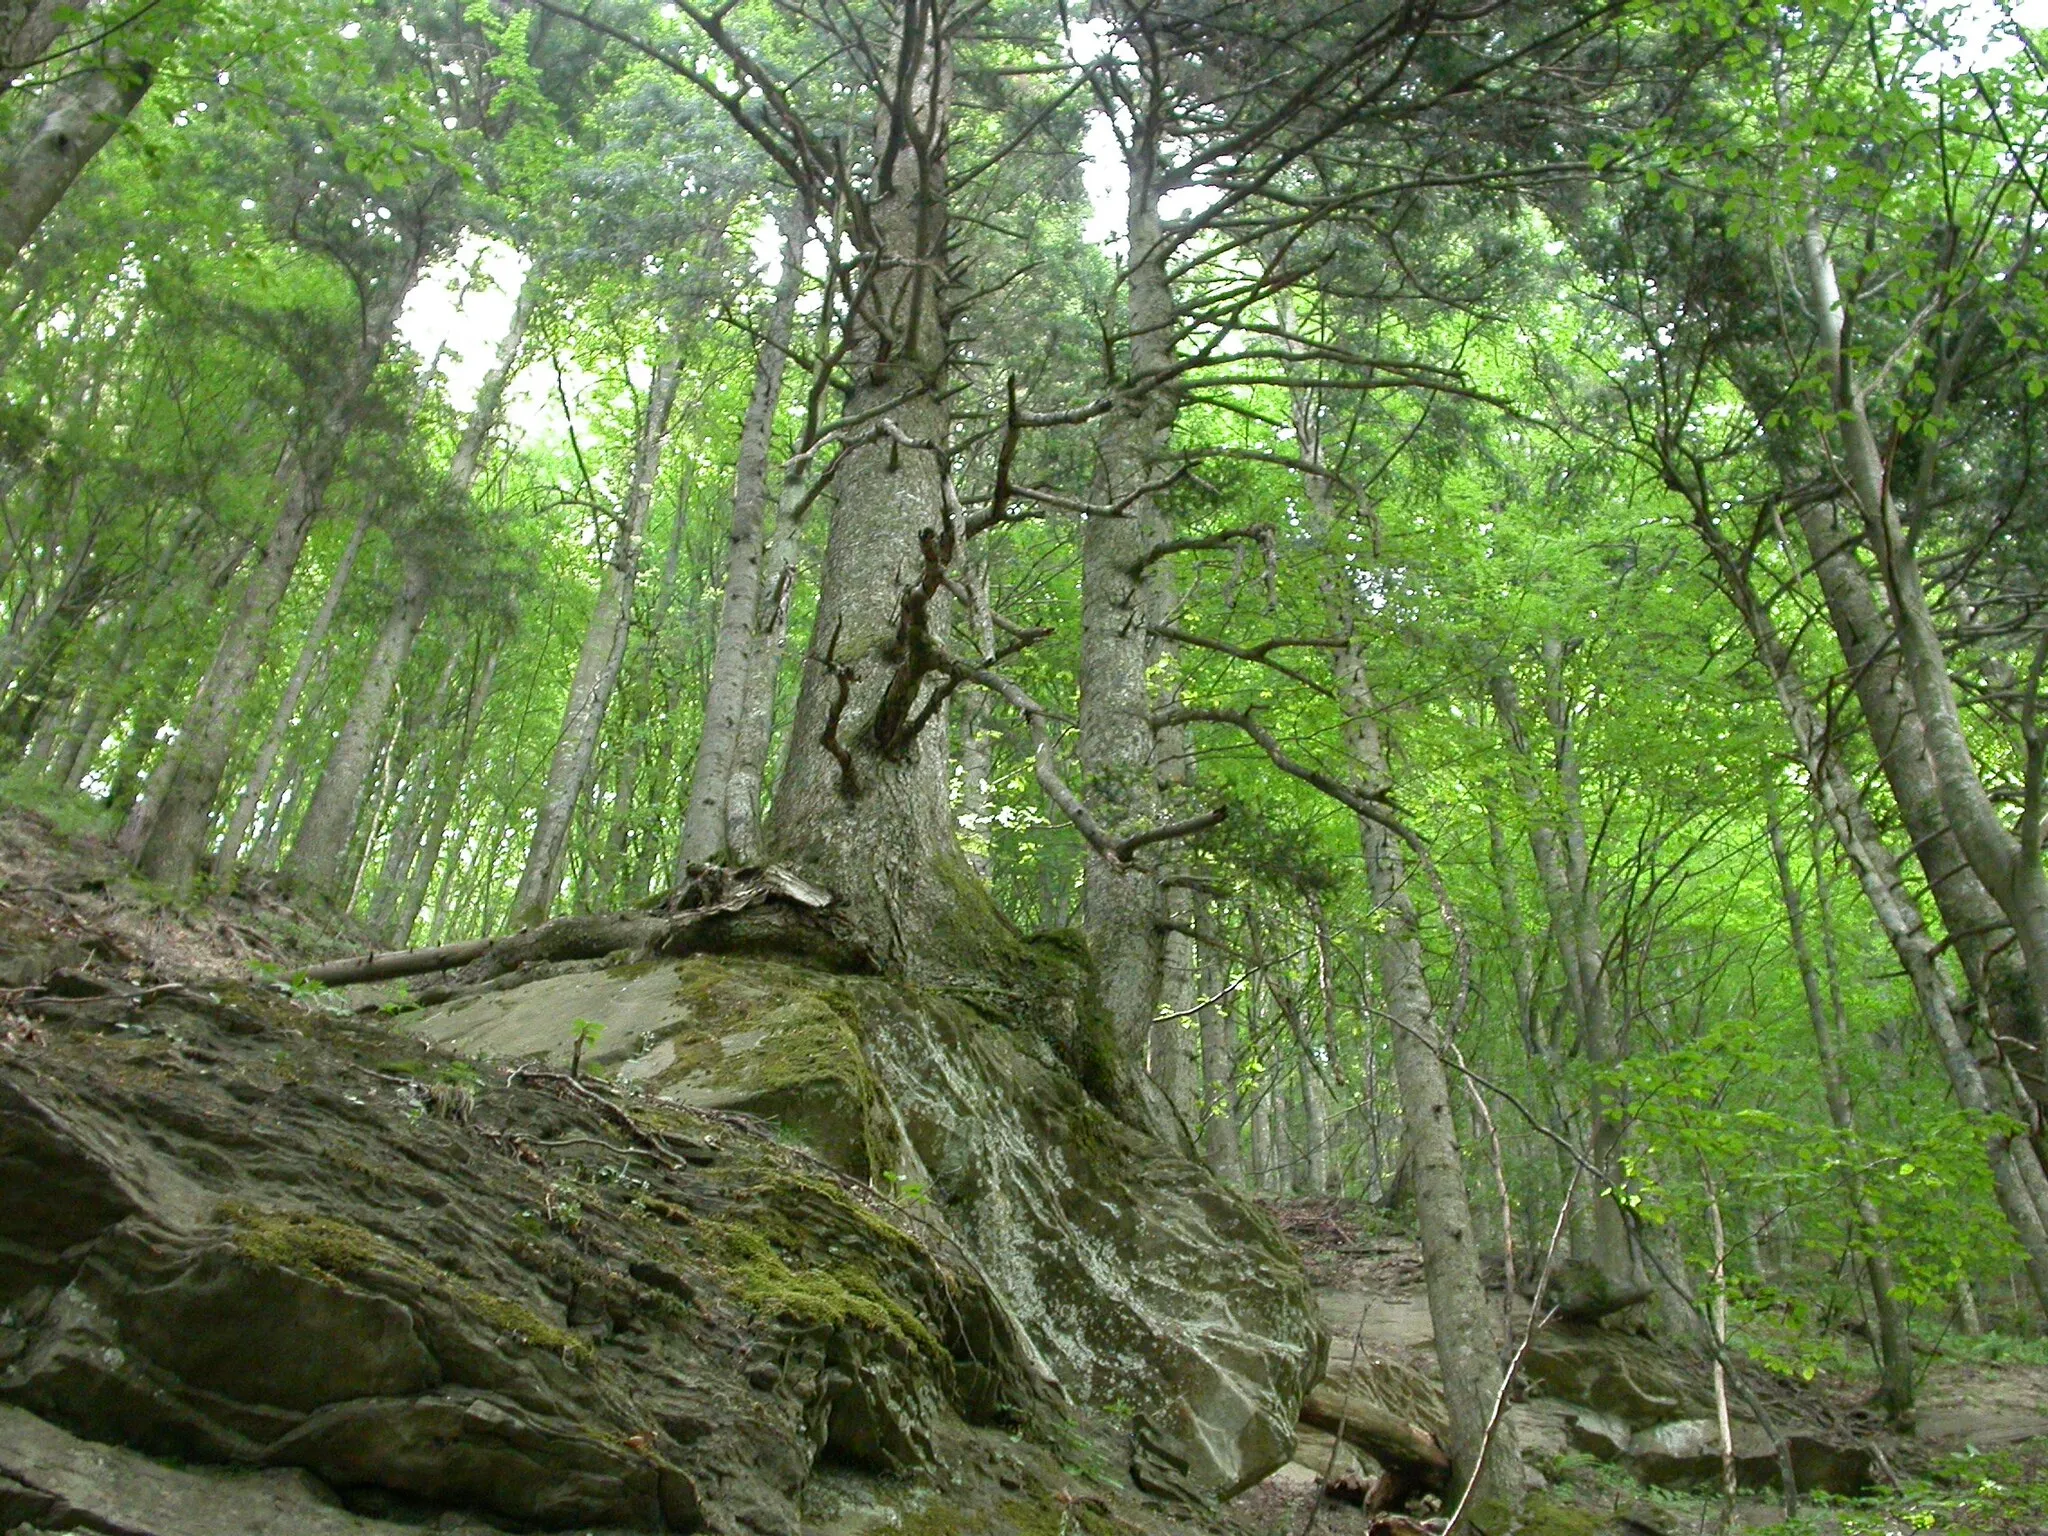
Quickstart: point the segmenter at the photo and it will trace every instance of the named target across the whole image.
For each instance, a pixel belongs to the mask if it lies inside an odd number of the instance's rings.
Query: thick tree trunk
[[[766,829],[768,853],[838,895],[847,923],[885,967],[934,979],[977,973],[1012,942],[1007,923],[960,853],[952,830],[943,727],[932,727],[937,637],[946,634],[949,600],[940,580],[960,532],[948,505],[947,207],[946,152],[950,68],[946,39],[930,30],[935,10],[912,4],[897,38],[900,119],[885,111],[876,125],[880,161],[862,230],[866,300],[848,320],[849,419],[874,422],[879,440],[850,439],[839,462],[812,639],[791,731],[790,748]]]
[[[1807,936],[1804,910],[1773,794],[1765,795],[1768,836],[1786,916],[1787,931],[1816,1043],[1817,1057],[1830,1119],[1844,1144],[1843,1188],[1858,1228],[1858,1245],[1876,1319],[1881,1386],[1878,1401],[1889,1420],[1910,1426],[1913,1416],[1914,1390],[1911,1342],[1895,1291],[1895,1279],[1881,1217],[1861,1177],[1856,1123],[1841,1062],[1837,1027],[1841,1020],[1839,991],[1833,1013],[1828,1007]]]
[[[752,393],[742,421],[737,455],[725,585],[702,727],[685,810],[679,857],[681,867],[713,863],[730,856],[729,810],[753,658],[753,643],[761,606],[768,533],[770,453],[795,312],[803,281],[802,258],[809,220],[793,199],[776,214],[782,237],[781,268],[756,361]]]
[[[153,63],[117,52],[111,52],[28,105],[18,129],[0,151],[0,273],[9,269],[89,163],[112,138],[146,94],[154,74]]]
[[[366,784],[375,763],[398,680],[426,618],[433,595],[432,570],[423,560],[405,559],[401,587],[370,654],[343,727],[330,750],[314,794],[299,825],[293,845],[289,873],[303,888],[334,899],[343,894],[346,857]]]
[[[326,643],[328,633],[352,574],[371,521],[371,508],[365,504],[331,578],[323,600],[301,644],[300,652],[273,714],[271,723],[221,840],[211,867],[215,882],[224,885],[231,876],[254,822],[265,790],[274,771],[302,697]]]
[[[77,0],[5,0],[0,5],[0,94],[13,89],[16,77],[42,60],[65,28],[69,19],[81,9]]]
[[[1151,629],[1159,603],[1147,588],[1161,574],[1152,554],[1162,539],[1160,513],[1149,487],[1166,455],[1177,412],[1176,391],[1165,378],[1173,359],[1176,311],[1167,269],[1169,246],[1160,218],[1157,185],[1157,122],[1152,119],[1132,133],[1129,154],[1127,313],[1130,335],[1125,378],[1115,381],[1116,402],[1099,435],[1103,510],[1086,514],[1082,532],[1082,638],[1078,749],[1092,809],[1114,836],[1137,832],[1158,821],[1158,746],[1150,719],[1155,713],[1149,667],[1155,651]],[[1161,890],[1151,872],[1111,861],[1091,848],[1084,867],[1084,924],[1102,984],[1102,997],[1128,1055],[1141,1060],[1158,999],[1164,957]]]
[[[191,885],[206,839],[208,818],[231,755],[242,703],[262,663],[274,622],[310,531],[322,511],[326,491],[362,410],[372,381],[393,334],[403,303],[430,253],[424,243],[409,245],[402,259],[369,289],[357,347],[339,370],[315,420],[287,454],[276,475],[281,507],[263,552],[220,639],[212,662],[193,699],[182,729],[153,774],[147,792],[123,832],[122,846],[146,876],[178,890]]]
[[[512,926],[529,927],[545,921],[559,890],[571,823],[589,783],[604,718],[623,663],[643,539],[668,432],[679,374],[679,363],[671,357],[657,366],[651,386],[617,541],[603,573],[598,599],[584,640],[554,754],[536,828],[512,905]]]
[[[1493,1422],[1503,1383],[1494,1310],[1487,1302],[1437,1025],[1424,971],[1416,912],[1408,894],[1404,849],[1393,833],[1376,821],[1360,818],[1360,836],[1373,897],[1383,916],[1377,954],[1385,1005],[1392,1027],[1396,1084],[1402,1105],[1405,1155],[1413,1175],[1431,1317],[1449,1417],[1449,1448],[1459,1485],[1471,1485],[1470,1507],[1476,1512],[1512,1510],[1521,1499],[1523,1480],[1517,1437],[1508,1419]],[[1363,659],[1349,646],[1336,658],[1352,756],[1368,784],[1382,788],[1391,782]]]

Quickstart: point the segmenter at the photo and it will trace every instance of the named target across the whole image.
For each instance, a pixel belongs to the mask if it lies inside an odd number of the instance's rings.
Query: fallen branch
[[[674,951],[689,946],[689,935],[708,920],[775,901],[808,913],[820,913],[832,904],[832,894],[777,866],[737,868],[699,867],[661,909],[563,917],[511,935],[417,949],[388,951],[332,960],[304,968],[295,977],[331,986],[344,986],[479,966],[497,975],[532,963],[596,959],[624,950]]]
[[[375,982],[457,968],[484,957],[499,940],[481,939],[424,948],[372,952],[313,965],[296,974],[299,979],[331,986]]]

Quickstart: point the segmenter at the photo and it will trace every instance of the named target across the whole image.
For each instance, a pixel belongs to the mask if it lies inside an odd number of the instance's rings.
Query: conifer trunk
[[[901,9],[893,42],[898,113],[882,112],[876,128],[877,174],[859,230],[865,299],[849,318],[847,417],[876,424],[874,433],[851,437],[837,469],[815,620],[784,767],[765,831],[766,852],[834,892],[845,921],[884,966],[934,980],[975,973],[1011,942],[1008,924],[967,865],[953,836],[943,724],[932,724],[933,647],[948,630],[950,600],[940,580],[961,533],[949,507],[947,147],[952,70],[939,7],[912,0]]]
[[[1158,821],[1158,746],[1151,721],[1155,712],[1149,666],[1155,652],[1151,626],[1159,604],[1149,588],[1162,573],[1152,551],[1163,541],[1162,520],[1150,486],[1165,458],[1177,411],[1176,392],[1166,377],[1173,360],[1176,313],[1167,267],[1169,245],[1160,216],[1157,184],[1160,124],[1155,120],[1135,124],[1128,153],[1127,269],[1125,275],[1129,336],[1124,377],[1113,381],[1117,400],[1099,435],[1101,509],[1086,514],[1082,530],[1082,617],[1079,754],[1093,811],[1116,836],[1137,832]],[[1164,954],[1161,890],[1149,871],[1112,862],[1091,848],[1084,864],[1084,924],[1101,982],[1102,999],[1127,1054],[1142,1061],[1159,998]]]

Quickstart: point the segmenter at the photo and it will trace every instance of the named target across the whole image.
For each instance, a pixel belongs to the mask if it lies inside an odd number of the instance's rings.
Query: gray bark
[[[769,471],[773,436],[797,302],[803,283],[802,257],[809,221],[794,199],[776,212],[782,238],[781,269],[757,357],[752,392],[743,418],[735,467],[733,506],[728,542],[727,573],[700,738],[685,810],[679,859],[682,867],[716,862],[731,855],[730,815],[735,767],[745,718],[768,547]]]
[[[679,372],[679,363],[671,357],[656,366],[636,449],[633,472],[614,549],[603,571],[598,598],[581,649],[534,834],[512,905],[511,925],[518,929],[545,922],[557,894],[572,820],[588,786],[604,718],[623,664],[643,539],[667,437]]]
[[[353,571],[372,518],[369,505],[360,513],[321,603],[301,644],[300,652],[273,713],[271,723],[219,844],[212,866],[213,879],[224,886],[230,878],[247,839],[303,695],[326,642],[326,638]]]
[[[45,98],[31,102],[18,129],[0,149],[0,273],[10,269],[46,219],[94,157],[109,142],[146,94],[155,71],[151,62],[111,51],[100,62],[50,90]]]
[[[1715,561],[1723,591],[1735,605],[1771,681],[1814,795],[1913,991],[1921,1018],[1934,1040],[1959,1106],[1986,1126],[1986,1147],[1996,1196],[2025,1258],[2038,1301],[2048,1310],[2048,1181],[2030,1144],[2004,1130],[1998,1117],[2008,1109],[1998,1079],[1986,1075],[1969,1049],[1964,1011],[1919,907],[1878,830],[1856,782],[1830,748],[1827,724],[1818,714],[1769,613],[1750,585],[1745,564],[1704,514],[1695,523]]]
[[[1172,364],[1177,312],[1166,266],[1170,247],[1159,213],[1157,124],[1135,128],[1127,155],[1130,184],[1127,214],[1127,321],[1130,333],[1124,377],[1113,382],[1118,402],[1105,419],[1099,443],[1104,510],[1086,514],[1082,531],[1082,637],[1078,751],[1092,809],[1113,836],[1134,833],[1158,821],[1158,747],[1151,722],[1155,710],[1148,671],[1154,652],[1151,630],[1160,603],[1148,587],[1164,574],[1150,553],[1163,538],[1156,499],[1146,491],[1164,460],[1177,412],[1176,391],[1164,379]],[[1164,955],[1161,892],[1154,874],[1089,851],[1084,867],[1084,923],[1101,981],[1102,997],[1127,1054],[1141,1060],[1158,1000]]]
[[[1842,479],[1863,521],[1866,542],[1880,570],[1894,635],[1940,809],[1957,848],[2012,930],[2024,962],[2030,1026],[2024,1036],[2038,1057],[2043,1021],[2048,1021],[2048,869],[2042,858],[2040,810],[2034,785],[2018,832],[2008,827],[1986,789],[1969,742],[1911,538],[1894,500],[1888,466],[1868,414],[1867,402],[1845,344],[1845,314],[1832,260],[1818,218],[1810,216],[1801,245],[1822,361],[1834,390]],[[2024,1065],[2036,1084],[2042,1083],[2038,1058]]]
[[[399,678],[425,620],[433,595],[432,573],[423,560],[406,559],[400,590],[372,649],[344,723],[329,752],[314,793],[295,835],[289,872],[298,885],[331,898],[344,894],[346,856],[365,788],[373,768]]]
[[[1396,836],[1377,821],[1359,818],[1360,837],[1374,900],[1383,915],[1377,955],[1385,1005],[1392,1026],[1395,1078],[1402,1106],[1405,1156],[1412,1172],[1432,1325],[1449,1418],[1448,1445],[1460,1487],[1470,1484],[1474,1511],[1513,1509],[1522,1497],[1522,1471],[1515,1427],[1504,1416],[1486,1438],[1503,1385],[1495,1313],[1487,1303],[1437,1023],[1423,966],[1417,914],[1407,891],[1406,853]],[[1382,789],[1392,783],[1363,659],[1353,646],[1336,657],[1351,753],[1367,784]]]
[[[946,554],[948,418],[944,395],[950,360],[944,294],[949,247],[945,150],[951,79],[944,34],[915,29],[897,37],[899,101],[909,132],[881,113],[875,134],[881,162],[862,228],[865,300],[848,319],[849,417],[875,423],[880,439],[855,436],[842,452],[819,584],[817,616],[791,730],[790,747],[765,832],[768,853],[836,894],[848,923],[884,966],[935,979],[975,972],[1010,943],[1008,925],[961,855],[952,833],[943,731],[912,728],[930,703],[937,636],[947,633],[948,598],[933,576]]]
[[[16,76],[43,58],[64,30],[68,13],[81,9],[76,0],[5,0],[0,5],[0,95],[11,90]]]

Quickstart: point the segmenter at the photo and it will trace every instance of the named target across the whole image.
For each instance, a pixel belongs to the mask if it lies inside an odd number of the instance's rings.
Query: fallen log
[[[1432,1431],[1355,1392],[1346,1392],[1325,1382],[1309,1395],[1300,1409],[1300,1421],[1331,1434],[1367,1454],[1387,1470],[1417,1484],[1421,1490],[1440,1491],[1448,1485],[1452,1467],[1450,1457]]]

